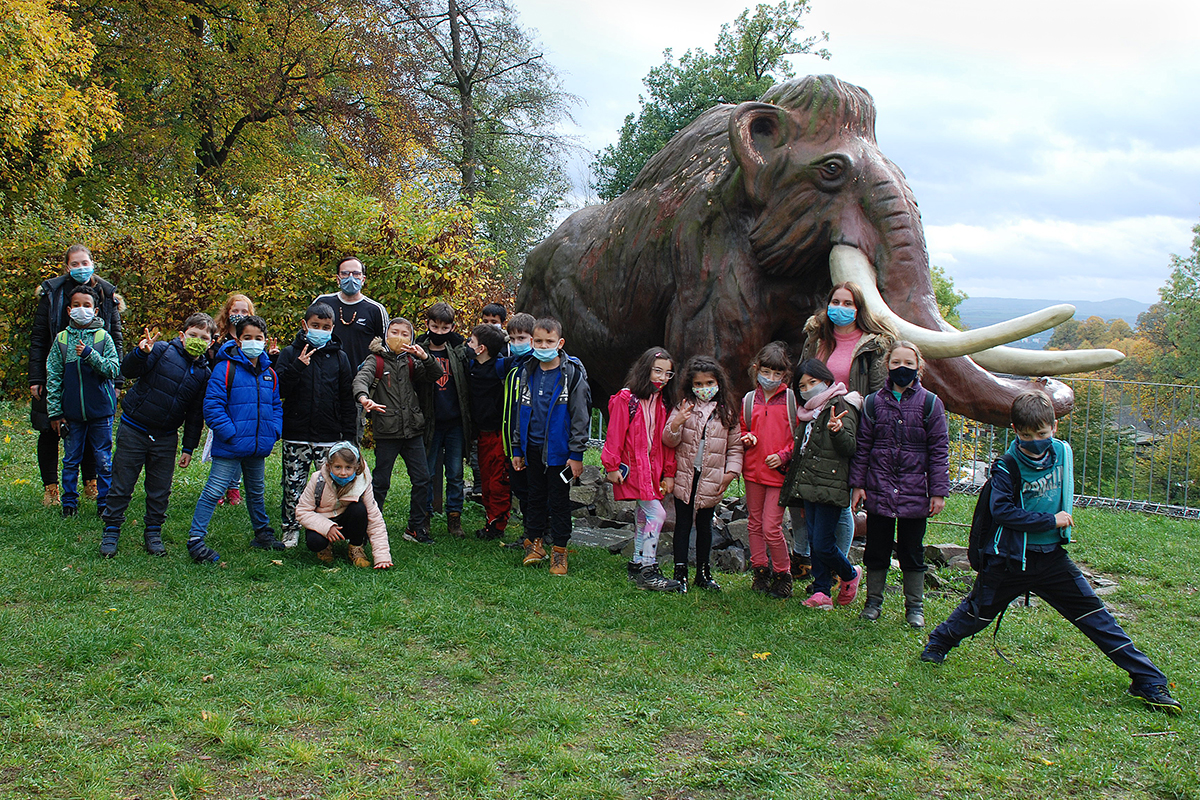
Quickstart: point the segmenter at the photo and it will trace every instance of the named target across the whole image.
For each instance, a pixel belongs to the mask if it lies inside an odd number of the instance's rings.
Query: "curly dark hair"
[[[659,359],[664,359],[670,361],[674,370],[675,360],[665,348],[653,347],[647,350],[636,360],[627,373],[625,380],[625,385],[636,398],[643,399],[649,399],[655,391],[651,381],[650,373],[655,361]],[[675,401],[674,393],[675,379],[673,375],[662,388],[662,398],[668,407],[673,406]]]
[[[690,358],[685,366],[680,384],[682,395],[693,398],[692,387],[696,375],[703,373],[711,374],[716,378],[719,389],[714,399],[717,405],[717,412],[722,423],[727,428],[733,428],[738,422],[739,407],[737,399],[731,388],[731,381],[726,371],[712,356],[698,355]]]

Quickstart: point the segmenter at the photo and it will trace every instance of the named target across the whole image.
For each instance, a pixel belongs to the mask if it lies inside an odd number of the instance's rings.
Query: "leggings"
[[[712,523],[715,513],[715,507],[695,509],[696,494],[700,480],[700,474],[698,470],[694,476],[691,497],[688,502],[675,498],[676,521],[674,539],[674,563],[678,566],[687,566],[689,559],[689,548],[694,517],[696,534],[696,565],[708,564],[710,560],[712,537]]]
[[[342,534],[351,545],[360,546],[365,543],[367,535],[367,512],[363,501],[349,503],[341,514],[330,520],[340,527]],[[305,533],[306,545],[310,551],[321,551],[330,546],[330,542],[324,535],[306,528]]]
[[[659,500],[637,500],[636,523],[635,558],[642,566],[657,564],[657,548],[660,534],[666,518],[666,512]]]

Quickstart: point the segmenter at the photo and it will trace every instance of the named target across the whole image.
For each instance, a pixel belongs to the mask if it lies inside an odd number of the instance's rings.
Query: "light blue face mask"
[[[361,291],[363,284],[362,278],[350,276],[339,279],[339,286],[342,292],[348,296],[352,297],[356,295]]]
[[[522,356],[532,352],[532,345],[529,343],[523,343],[509,342],[509,351],[512,356]]]
[[[541,362],[548,362],[553,360],[558,357],[559,353],[558,348],[549,348],[545,349],[539,348],[533,348],[534,356]]]
[[[248,358],[252,359],[256,358],[264,352],[265,348],[265,342],[261,340],[246,340],[238,342],[242,351]]]
[[[332,336],[332,331],[309,328],[306,331],[306,338],[310,344],[319,349],[328,344]]]
[[[843,306],[827,305],[827,315],[830,321],[836,326],[845,326],[854,322],[856,318],[856,309]]]
[[[88,266],[86,267],[72,268],[68,272],[76,282],[80,284],[84,284],[90,281],[94,273],[94,266]]]
[[[356,475],[353,471],[350,475],[342,477],[330,472],[331,479],[339,486],[345,486],[355,479]]]

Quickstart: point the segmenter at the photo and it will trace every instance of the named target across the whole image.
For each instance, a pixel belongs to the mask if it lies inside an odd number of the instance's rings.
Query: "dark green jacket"
[[[844,397],[839,397],[811,422],[812,431],[808,441],[801,450],[807,423],[799,423],[790,465],[780,496],[780,505],[794,505],[803,500],[846,508],[851,500],[848,478],[850,462],[856,448],[855,434],[859,417],[859,410],[845,401]],[[836,433],[831,433],[826,426],[833,412],[840,414],[848,410],[848,414],[842,418],[842,429]]]
[[[377,338],[369,344],[370,354],[359,368],[352,385],[355,402],[364,396],[386,407],[385,412],[371,412],[372,428],[375,439],[396,439],[426,436],[426,420],[418,393],[442,376],[442,370],[436,359],[428,358],[423,361],[409,355],[398,356],[390,352],[381,339]],[[377,376],[377,356],[382,358],[384,368],[382,376]]]
[[[429,333],[418,336],[415,342],[432,355],[446,356],[448,362],[450,375],[455,384],[455,391],[459,404],[464,435],[465,446],[469,449],[469,444],[475,436],[471,414],[469,376],[466,364],[469,357],[463,352],[463,345],[448,342],[444,351],[434,351],[430,348]],[[430,381],[419,388],[420,401],[426,424],[425,439],[427,448],[432,443],[435,425],[434,412],[434,382]]]

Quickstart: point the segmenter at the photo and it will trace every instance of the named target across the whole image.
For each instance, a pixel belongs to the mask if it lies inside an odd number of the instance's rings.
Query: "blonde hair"
[[[920,350],[917,345],[907,340],[894,340],[888,347],[885,352],[885,365],[889,362],[893,352],[898,349],[909,349],[916,355],[918,376],[923,376],[926,363]]]
[[[805,335],[816,335],[819,344],[816,356],[825,360],[832,354],[837,345],[834,333],[834,326],[828,317],[828,304],[834,293],[840,289],[846,289],[852,296],[856,311],[855,324],[861,331],[883,337],[886,343],[895,340],[898,335],[889,322],[874,315],[867,306],[861,287],[853,281],[847,281],[834,285],[831,289],[825,305],[810,317],[805,326]]]

